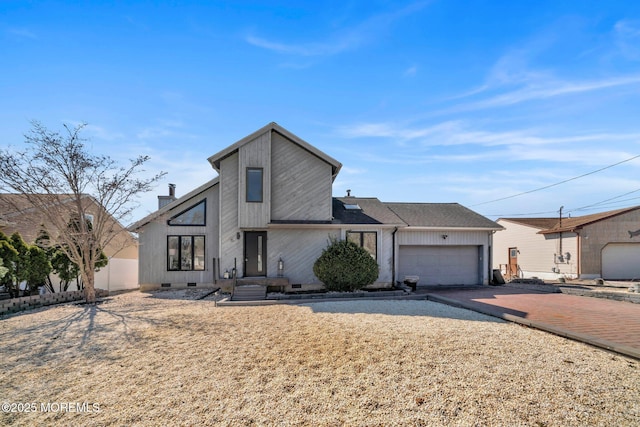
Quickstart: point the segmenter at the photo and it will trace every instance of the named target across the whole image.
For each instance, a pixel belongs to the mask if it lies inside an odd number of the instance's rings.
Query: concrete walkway
[[[427,299],[469,309],[550,332],[629,356],[640,359],[640,304],[559,293],[546,293],[500,286],[491,286],[478,288],[438,289],[418,290],[426,295]]]

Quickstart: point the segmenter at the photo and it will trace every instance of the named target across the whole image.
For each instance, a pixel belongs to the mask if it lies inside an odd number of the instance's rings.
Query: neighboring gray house
[[[599,277],[610,280],[627,280],[640,278],[640,206],[626,208],[577,217],[563,218],[502,218],[496,221],[506,229],[494,237],[493,265],[507,277],[514,276],[529,278],[534,277],[553,280],[561,277],[590,279]]]
[[[277,286],[287,291],[318,289],[323,286],[313,274],[312,266],[332,238],[348,239],[362,246],[377,260],[380,270],[377,287],[389,287],[409,275],[420,276],[419,285],[456,284],[488,284],[491,262],[490,257],[493,232],[502,228],[498,224],[458,204],[430,204],[384,203],[375,198],[332,197],[332,184],[342,164],[273,122],[210,157],[209,162],[220,175],[177,200],[171,186],[169,196],[160,196],[160,209],[131,226],[130,230],[139,234],[140,285],[142,289],[173,287],[226,285],[225,278],[233,276],[234,269],[240,282]]]

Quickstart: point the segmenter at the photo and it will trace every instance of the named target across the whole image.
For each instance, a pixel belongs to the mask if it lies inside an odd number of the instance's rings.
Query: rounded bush
[[[315,275],[325,286],[329,291],[341,291],[341,292],[358,290],[375,282],[379,274],[379,268],[377,263],[365,249],[351,242],[344,240],[345,241],[332,240],[328,247],[324,249],[322,255],[314,262],[313,271]]]

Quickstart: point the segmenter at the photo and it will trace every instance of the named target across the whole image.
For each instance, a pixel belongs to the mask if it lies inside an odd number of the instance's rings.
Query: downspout
[[[396,232],[398,231],[398,227],[395,227],[393,232],[392,233],[392,287],[395,288],[396,284],[396,255],[395,257],[396,249]]]
[[[561,230],[559,233],[559,256],[562,257],[563,255],[562,239],[563,235]],[[562,211],[564,207],[565,206],[561,206],[559,212],[559,229],[563,228],[562,227]]]
[[[489,233],[489,237],[488,258],[488,283],[489,285],[493,284],[493,250],[493,236],[496,232],[497,231],[493,230]]]
[[[577,254],[576,267],[577,278],[580,279],[581,275],[581,252],[582,240],[582,236],[579,231],[576,230],[577,239],[577,246],[576,250]]]

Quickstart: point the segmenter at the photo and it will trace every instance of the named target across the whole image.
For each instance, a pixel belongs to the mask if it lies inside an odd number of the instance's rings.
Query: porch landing
[[[231,300],[236,301],[262,300],[266,299],[267,291],[274,289],[278,291],[283,292],[289,282],[288,278],[282,277],[273,278],[271,277],[245,277],[247,278],[229,279],[224,279],[217,281],[221,288],[230,288],[232,292]]]

